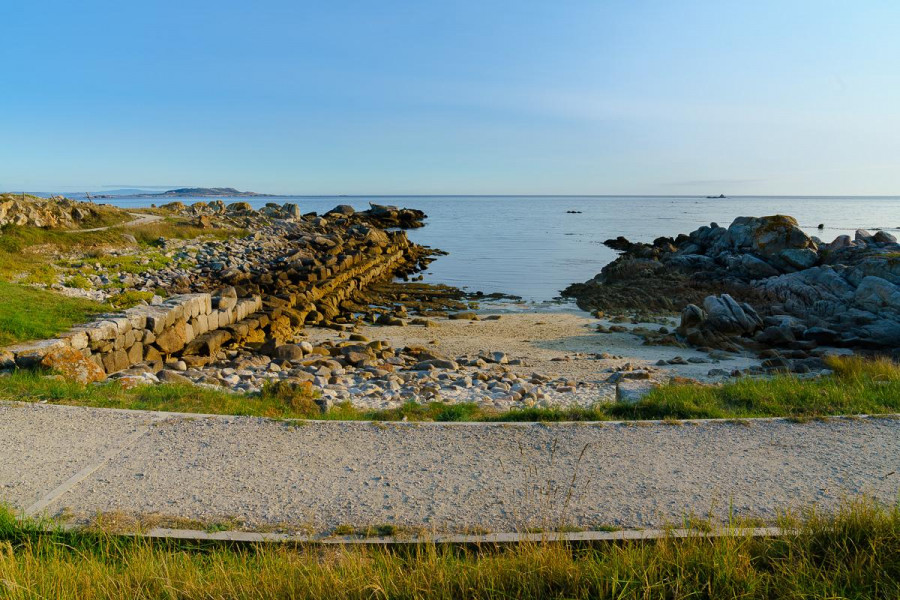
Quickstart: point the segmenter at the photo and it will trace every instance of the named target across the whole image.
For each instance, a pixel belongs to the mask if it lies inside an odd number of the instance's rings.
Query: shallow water
[[[793,215],[807,232],[828,241],[841,234],[851,234],[858,228],[900,231],[900,197],[739,197],[724,199],[685,197],[635,197],[590,196],[568,197],[520,197],[506,196],[404,197],[288,197],[248,199],[256,209],[268,202],[296,202],[303,212],[325,212],[338,204],[349,204],[358,209],[367,209],[369,201],[421,209],[429,216],[426,227],[408,232],[411,240],[450,252],[433,263],[425,275],[425,281],[450,284],[473,291],[510,293],[537,302],[551,300],[570,283],[586,281],[617,255],[602,244],[603,240],[621,235],[633,241],[651,241],[657,237],[687,233],[711,221],[726,226],[736,217],[782,214]],[[129,207],[147,206],[153,199],[108,200],[103,201]],[[186,203],[210,198],[180,199]],[[816,228],[821,222],[825,225],[823,231]],[[569,210],[582,212],[570,215]]]

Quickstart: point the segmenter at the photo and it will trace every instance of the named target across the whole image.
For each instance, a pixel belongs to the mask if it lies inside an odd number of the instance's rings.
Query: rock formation
[[[900,246],[891,233],[859,230],[852,239],[845,234],[828,243],[804,233],[792,217],[778,215],[766,217],[739,217],[727,228],[712,223],[686,235],[655,240],[652,244],[632,243],[622,237],[605,243],[623,253],[591,281],[571,286],[563,293],[574,298],[583,309],[644,309],[683,310],[679,332],[690,344],[722,347],[731,345],[807,347],[822,344],[896,351],[900,346]]]

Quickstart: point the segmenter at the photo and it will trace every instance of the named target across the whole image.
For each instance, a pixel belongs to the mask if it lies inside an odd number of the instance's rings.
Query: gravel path
[[[85,517],[104,512],[180,517],[210,521],[239,517],[250,529],[286,524],[324,532],[340,524],[366,525],[385,524],[445,531],[480,529],[505,531],[561,525],[646,527],[676,522],[689,513],[726,520],[730,506],[737,515],[770,518],[780,509],[816,505],[826,508],[863,493],[893,503],[900,489],[900,419],[837,419],[803,424],[760,420],[749,425],[721,422],[634,425],[614,424],[382,424],[335,422],[294,424],[253,418],[190,416],[44,405],[0,404],[0,499],[20,509]]]

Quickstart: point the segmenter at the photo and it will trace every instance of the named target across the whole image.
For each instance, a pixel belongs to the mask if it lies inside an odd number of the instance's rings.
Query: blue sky
[[[900,194],[900,1],[611,1],[298,2],[266,1],[2,2],[3,37],[0,46],[0,189],[44,191],[96,190],[106,186],[229,186],[271,193],[328,194],[710,194]]]

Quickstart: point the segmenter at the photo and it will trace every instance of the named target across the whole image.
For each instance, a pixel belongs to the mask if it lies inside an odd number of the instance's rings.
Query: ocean
[[[364,210],[370,202],[420,209],[428,215],[427,226],[407,232],[412,241],[449,252],[432,263],[425,275],[425,282],[450,284],[470,291],[499,292],[520,296],[529,303],[551,302],[567,284],[589,280],[617,255],[602,244],[604,240],[622,235],[632,241],[651,241],[658,236],[674,236],[714,222],[726,227],[735,217],[786,214],[795,217],[805,231],[826,241],[861,228],[900,232],[900,197],[735,197],[724,199],[646,196],[428,196],[304,197],[246,198],[256,209],[268,202],[295,202],[303,211],[324,213],[340,203]],[[153,199],[105,199],[100,201],[127,207],[149,206]],[[182,202],[206,201],[211,198],[185,198]],[[228,202],[245,199],[224,199]]]

